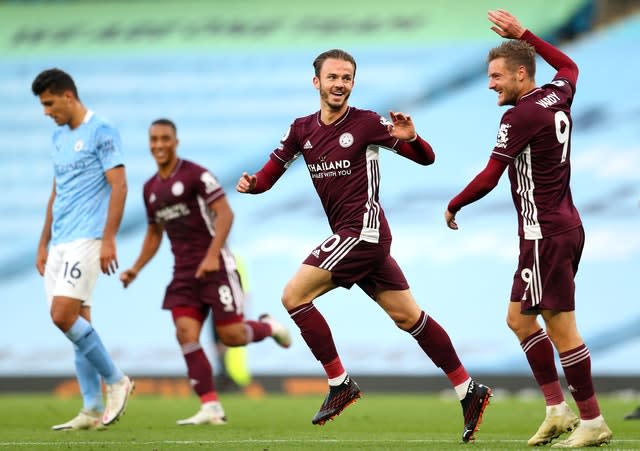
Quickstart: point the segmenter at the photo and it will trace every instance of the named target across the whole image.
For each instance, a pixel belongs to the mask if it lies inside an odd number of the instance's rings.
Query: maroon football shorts
[[[373,300],[376,290],[407,290],[409,286],[405,277],[397,263],[390,254],[390,243],[370,243],[361,240],[357,237],[351,236],[347,233],[339,232],[328,238],[311,252],[303,263],[330,271],[335,284],[349,289],[355,283]]]
[[[200,311],[204,321],[210,309],[213,314],[213,320],[216,325],[224,325],[243,321],[244,294],[241,287],[238,271],[227,271],[223,268],[219,271],[207,274],[202,280],[194,277],[182,276],[175,277],[167,287],[162,309],[172,310],[176,307],[191,307]],[[182,308],[177,311],[184,311]]]
[[[514,276],[511,297],[512,302],[521,302],[521,312],[525,314],[538,314],[541,310],[562,311],[575,311],[575,286],[574,279],[577,272],[585,240],[584,230],[581,226],[564,233],[536,240],[526,240],[520,237],[520,251],[518,267]]]

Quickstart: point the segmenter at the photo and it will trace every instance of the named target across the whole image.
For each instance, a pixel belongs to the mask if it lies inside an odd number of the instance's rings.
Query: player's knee
[[[183,344],[191,343],[199,341],[199,333],[191,328],[184,326],[180,325],[176,325],[176,336],[178,343]]]
[[[532,333],[530,330],[530,326],[527,321],[523,321],[522,316],[520,315],[508,315],[506,319],[506,323],[509,328],[519,339],[521,341]]]
[[[415,318],[405,312],[393,312],[388,314],[394,322],[397,327],[405,331],[410,330],[417,321],[417,318]]]
[[[218,336],[220,340],[223,344],[227,346],[232,347],[242,346],[247,344],[247,335],[246,331],[243,326],[242,328],[230,330],[222,331],[218,332]]]
[[[284,290],[281,298],[281,302],[287,311],[291,310],[304,303],[298,297],[294,295],[294,292],[290,286],[291,285],[287,285]]]
[[[52,321],[61,331],[65,332],[69,330],[75,321],[76,318],[69,316],[66,311],[60,310],[52,309],[50,313]]]

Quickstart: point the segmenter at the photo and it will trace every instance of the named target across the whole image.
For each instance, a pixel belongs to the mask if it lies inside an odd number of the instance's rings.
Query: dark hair
[[[163,125],[170,126],[173,130],[175,135],[176,134],[177,136],[177,128],[174,122],[166,118],[161,118],[154,120],[151,124],[151,126],[158,125]]]
[[[504,58],[508,69],[515,72],[521,65],[526,69],[530,79],[535,79],[536,65],[535,59],[536,55],[534,47],[525,41],[517,40],[508,40],[503,42],[500,46],[491,49],[487,57],[487,64],[498,58]]]
[[[57,95],[61,95],[66,91],[71,91],[78,100],[79,98],[75,83],[71,76],[62,70],[56,68],[52,68],[41,72],[34,80],[32,84],[32,93],[37,96],[48,90],[53,94]]]
[[[313,66],[315,70],[316,77],[320,77],[320,73],[323,63],[328,59],[334,59],[343,60],[349,62],[353,65],[354,71],[353,75],[355,78],[356,67],[356,63],[354,57],[347,52],[343,50],[339,49],[333,49],[326,51],[317,56],[313,62]]]

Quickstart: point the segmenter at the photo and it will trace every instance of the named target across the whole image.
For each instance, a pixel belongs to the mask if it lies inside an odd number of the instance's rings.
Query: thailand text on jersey
[[[323,124],[320,119],[320,111],[305,117],[296,119],[282,138],[280,147],[270,155],[273,161],[286,168],[297,158],[302,155],[326,214],[332,231],[352,231],[353,235],[365,241],[374,243],[391,240],[391,236],[385,216],[379,201],[379,191],[380,175],[378,163],[378,155],[381,147],[393,150],[400,142],[390,135],[387,129],[388,121],[375,112],[349,107],[342,117],[330,125]]]
[[[509,176],[514,204],[518,213],[519,235],[527,239],[537,239],[565,232],[581,225],[580,217],[573,203],[570,188],[570,142],[572,123],[570,113],[574,92],[572,84],[563,79],[556,78],[550,83],[537,88],[521,97],[515,106],[506,112],[502,117],[496,145],[491,156],[509,164]]]

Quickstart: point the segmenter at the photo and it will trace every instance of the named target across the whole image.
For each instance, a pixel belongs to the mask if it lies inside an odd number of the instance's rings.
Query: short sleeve
[[[225,193],[219,181],[212,173],[205,169],[200,172],[197,184],[198,193],[205,201],[207,205],[226,194]]]
[[[383,147],[396,150],[395,149],[400,141],[389,133],[388,126],[393,124],[385,117],[376,113],[371,111],[369,113],[371,119],[367,122],[371,124],[368,128],[371,135],[368,140],[373,144],[377,144]]]
[[[497,135],[497,140],[491,156],[506,163],[510,163],[526,148],[537,128],[533,126],[525,120],[522,120],[522,114],[518,114],[518,108],[512,108],[503,115]]]
[[[299,141],[297,137],[296,128],[296,122],[294,121],[289,127],[281,138],[279,146],[271,153],[271,159],[280,166],[287,168],[301,155],[302,150],[301,150]]]

